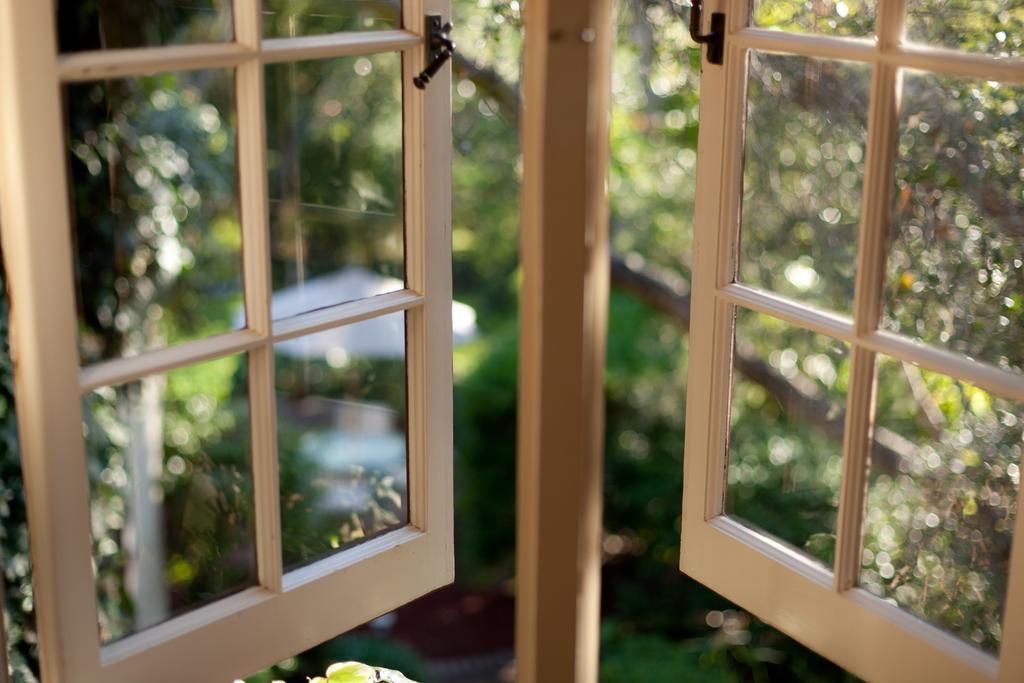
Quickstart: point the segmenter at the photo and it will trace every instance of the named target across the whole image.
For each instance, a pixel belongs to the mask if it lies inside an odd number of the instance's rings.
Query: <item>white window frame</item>
[[[4,251],[12,300],[12,341],[23,469],[27,494],[41,668],[44,681],[104,682],[229,680],[252,673],[391,610],[453,580],[450,205],[450,69],[445,69],[422,91],[411,86],[413,77],[425,66],[424,15],[430,13],[450,17],[450,0],[402,0],[402,29],[263,40],[260,0],[233,0],[235,40],[223,43],[57,54],[53,0],[0,2],[0,181]],[[238,165],[247,325],[245,329],[79,369],[72,246],[61,89],[67,83],[164,71],[234,66],[236,79]],[[80,396],[93,389],[239,352],[248,352],[258,585],[107,645],[100,643],[89,522],[89,495]],[[406,263],[406,289],[272,322],[263,86],[264,64],[388,52],[402,54]],[[272,343],[397,311],[406,312],[409,468],[409,525],[286,574],[282,569]]]
[[[857,587],[874,396],[876,354],[880,353],[964,380],[1011,400],[1024,400],[1024,381],[1021,376],[879,330],[896,131],[899,119],[900,68],[1024,83],[1024,62],[904,43],[904,0],[879,0],[877,40],[785,33],[750,26],[750,0],[708,0],[704,17],[717,10],[727,13],[724,65],[709,64],[703,51],[692,304],[691,328],[685,451],[681,570],[862,678],[872,681],[1017,682],[1024,680],[1024,514],[1017,513],[1000,657],[992,656]],[[741,199],[748,54],[750,50],[861,62],[873,67],[853,321],[735,282]],[[849,343],[852,348],[834,573],[769,536],[742,525],[724,514],[734,307],[742,306]]]

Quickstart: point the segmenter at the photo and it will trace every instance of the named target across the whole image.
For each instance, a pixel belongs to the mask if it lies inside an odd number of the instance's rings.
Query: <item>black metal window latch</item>
[[[689,31],[692,39],[699,44],[707,44],[708,48],[707,57],[709,63],[719,65],[723,64],[726,14],[719,12],[714,12],[711,16],[711,32],[705,35],[700,35],[703,4],[703,0],[691,0],[691,7]]]
[[[428,65],[413,81],[415,86],[420,89],[424,89],[445,63],[454,53],[456,46],[449,34],[452,29],[451,22],[444,23],[440,14],[426,15],[427,55]]]

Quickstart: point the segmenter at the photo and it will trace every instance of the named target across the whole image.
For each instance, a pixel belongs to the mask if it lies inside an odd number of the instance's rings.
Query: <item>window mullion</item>
[[[694,266],[692,279],[704,281],[712,293],[707,316],[712,319],[708,363],[713,374],[710,384],[711,421],[707,424],[709,455],[707,484],[702,489],[703,501],[701,519],[709,519],[723,514],[727,479],[727,447],[732,364],[732,339],[735,310],[721,294],[722,288],[731,286],[736,280],[742,197],[748,51],[742,46],[726,41],[724,65],[705,67],[724,70],[722,97],[724,101],[722,126],[719,132],[722,186],[716,213],[719,222],[715,225],[717,254],[712,268],[706,271],[699,265]],[[748,11],[737,2],[735,8],[720,5],[717,9],[726,11],[730,30],[739,31],[750,22]],[[703,214],[695,214],[695,236],[701,229],[696,222],[704,220]],[[706,279],[709,270],[713,277],[709,283]],[[701,108],[702,114],[706,104],[702,101]]]
[[[236,42],[100,50],[61,55],[58,59],[58,70],[62,82],[81,82],[137,76],[162,71],[178,71],[203,68],[228,67],[243,63],[255,55],[247,47]]]
[[[738,50],[727,40],[724,66],[709,67],[702,77],[699,108],[701,122],[697,155],[700,171],[697,175],[693,221],[695,255],[717,254],[719,239],[726,239],[721,230],[723,201],[719,201],[720,183],[727,177],[736,161],[724,155],[726,136],[739,134],[735,129],[730,129],[726,112],[727,83],[723,73],[735,60],[745,61],[745,50]],[[718,403],[702,401],[688,403],[685,418],[685,475],[683,480],[680,570],[691,571],[701,551],[692,549],[706,528],[704,524],[709,512],[721,514],[721,497],[707,490],[715,487],[715,477],[725,477],[721,470],[723,452],[716,451],[715,429],[712,423]],[[688,394],[709,396],[716,386],[728,381],[712,361],[716,347],[715,332],[728,328],[717,322],[692,328],[689,338]],[[694,258],[691,274],[692,292],[691,319],[715,321],[716,301],[715,293],[719,279],[719,265],[716,258]],[[723,480],[716,485],[719,492],[724,484]]]
[[[854,302],[854,332],[856,339],[852,351],[844,433],[843,462],[837,523],[834,586],[837,591],[844,591],[857,584],[861,562],[861,539],[873,425],[875,389],[875,352],[858,343],[860,339],[874,332],[880,320],[886,261],[890,199],[894,170],[893,164],[899,119],[900,77],[897,67],[883,62],[882,55],[898,47],[903,35],[903,0],[881,4],[878,20],[880,29],[868,116],[868,131]]]
[[[854,342],[854,332],[852,322],[844,316],[825,310],[811,308],[771,292],[759,289],[740,283],[733,283],[720,288],[718,298],[738,306],[769,315],[794,325],[847,342]]]
[[[246,351],[263,343],[260,335],[250,330],[241,329],[202,339],[195,340],[150,351],[136,356],[120,357],[82,367],[79,376],[80,391],[84,395],[102,387],[122,384],[216,358]]]
[[[259,58],[264,64],[377,53],[401,50],[422,43],[421,38],[413,32],[402,30],[348,32],[290,38],[275,38],[262,41],[262,47],[242,40],[244,23],[236,22],[236,42],[225,43],[190,44],[88,51],[59,56],[58,71],[63,82],[80,82],[142,75],[160,71],[177,71],[201,68],[228,67],[242,64],[254,58]]]
[[[720,215],[722,236],[718,241],[716,291],[737,281],[737,274],[744,175],[745,139],[749,50],[737,42],[726,41],[727,56],[724,61],[725,79],[725,117],[722,141],[723,168]],[[740,31],[750,23],[749,7],[734,2],[735,8],[725,7],[729,29],[734,32]],[[705,68],[721,68],[710,66]]]
[[[409,521],[412,526],[445,538],[445,562],[449,562],[453,521],[444,503],[451,491],[451,464],[444,455],[451,445],[451,360],[442,350],[451,346],[451,278],[449,265],[451,232],[450,177],[445,171],[451,166],[450,94],[451,88],[450,72],[445,68],[423,91],[412,86],[413,79],[427,64],[426,50],[422,44],[404,50],[402,64],[406,277],[406,288],[423,296],[423,305],[408,310],[406,321],[406,346],[407,362]],[[443,22],[451,19],[448,0],[407,0],[402,3],[402,24],[405,31],[423,35],[426,14],[441,14]]]
[[[1024,401],[1024,386],[1020,373],[975,360],[943,348],[925,345],[890,331],[882,329],[869,333],[860,340],[861,344],[875,351],[902,361],[909,362],[928,370],[966,381],[986,391],[1014,401]]]
[[[857,584],[861,562],[861,539],[870,452],[873,441],[871,434],[873,419],[875,391],[875,353],[855,344],[851,356],[850,376],[844,430],[841,483],[836,526],[837,537],[834,564],[834,589],[841,592],[849,589]]]
[[[452,495],[452,391],[451,346],[452,323],[451,238],[451,71],[445,67],[423,91],[411,85],[414,76],[426,66],[427,56],[423,44],[403,52],[403,124],[405,184],[406,256],[407,288],[424,296],[423,305],[410,309],[407,318],[408,467],[410,524],[439,538],[446,576],[453,577],[453,521],[449,502]],[[445,22],[451,19],[450,0],[404,0],[403,5],[403,26],[406,30],[423,35],[425,14],[440,14]]]
[[[415,90],[405,87],[426,66],[425,51],[421,43],[413,47],[405,49],[402,54],[403,153],[405,246],[405,275],[407,289],[424,295],[425,281],[424,265],[426,222],[424,163],[428,91]],[[422,0],[405,0],[402,4],[404,26],[417,33],[422,33],[424,29],[424,9]],[[440,89],[442,84],[437,83],[435,88]]]
[[[744,27],[729,36],[727,43],[764,52],[797,55],[822,59],[831,59],[851,61],[874,61],[877,47],[874,41],[868,38],[811,34],[787,33],[772,29],[752,27]]]
[[[1005,84],[1016,83],[1024,83],[1024,60],[1017,58],[1006,58],[985,54],[973,54],[955,50],[922,45],[904,44],[882,54],[881,59],[886,63],[901,66],[905,68],[936,73],[949,74],[995,81]]]
[[[405,270],[406,288],[422,295],[426,295],[426,224],[425,151],[427,131],[427,91],[405,87],[426,65],[425,52],[421,44],[402,52],[403,155]],[[408,310],[406,317],[406,336],[407,448],[409,524],[420,529],[428,527],[428,505],[430,492],[426,484],[428,465],[426,454],[426,418],[424,412],[427,388],[425,348],[427,317],[422,307],[418,310]],[[424,9],[422,0],[406,0],[402,5],[402,27],[420,34],[424,29]],[[441,83],[431,83],[429,89],[442,87]]]
[[[368,299],[360,299],[275,320],[272,325],[272,338],[275,343],[328,330],[396,312],[413,309],[424,304],[424,296],[406,289],[397,291],[376,295]]]
[[[282,589],[282,565],[274,367],[273,348],[271,340],[271,292],[265,125],[264,68],[259,56],[262,42],[261,3],[256,0],[234,0],[235,40],[253,52],[254,58],[240,64],[236,71],[239,187],[243,242],[246,326],[261,335],[263,343],[249,353],[249,395],[257,561],[260,585],[277,593]]]
[[[422,38],[416,33],[422,30],[417,23],[412,30],[389,30],[358,32],[268,39],[263,43],[261,58],[265,64],[313,59],[319,59],[379,53],[405,49],[422,44]],[[408,1],[402,4],[408,5]]]

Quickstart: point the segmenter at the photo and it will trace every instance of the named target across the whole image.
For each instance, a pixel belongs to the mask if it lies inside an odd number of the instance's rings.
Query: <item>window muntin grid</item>
[[[33,299],[15,294],[20,344],[20,412],[33,531],[43,674],[56,680],[194,680],[243,675],[389,610],[451,580],[451,453],[449,152],[448,81],[443,73],[429,93],[402,87],[405,193],[405,286],[391,293],[330,306],[271,323],[263,84],[265,64],[360,55],[401,53],[401,83],[408,83],[424,64],[422,17],[428,11],[448,15],[447,1],[423,0],[402,3],[402,25],[416,28],[263,40],[258,2],[237,0],[233,4],[234,42],[86,52],[58,56],[52,32],[53,2],[5,4],[2,11],[5,88],[5,156],[0,163],[5,188],[26,188],[5,205],[5,225],[32,226],[32,234],[10,231],[3,235],[13,289],[44,294]],[[65,347],[74,343],[73,287],[63,286],[72,273],[53,272],[52,263],[71,263],[66,200],[61,192],[41,192],[65,175],[59,85],[163,72],[234,68],[246,328],[125,357],[75,368]],[[88,542],[80,394],[244,352],[248,367],[258,585],[106,646],[99,642]],[[293,572],[282,573],[275,431],[273,345],[299,337],[393,314],[405,315],[409,452],[408,525]],[[318,610],[327,594],[347,610]],[[266,623],[282,625],[269,633]]]
[[[1014,648],[1005,648],[998,660],[872,597],[856,586],[861,564],[861,535],[874,400],[876,354],[882,354],[963,380],[1010,401],[1024,398],[1024,383],[1013,373],[879,329],[888,245],[887,233],[893,178],[893,157],[903,71],[924,71],[1015,83],[1024,82],[1024,62],[910,44],[903,41],[903,2],[880,2],[877,39],[789,33],[749,26],[748,3],[724,1],[706,9],[727,12],[726,62],[723,68],[704,64],[702,87],[702,135],[699,152],[698,197],[711,197],[697,206],[693,315],[715,323],[692,334],[681,568],[862,676],[885,681],[931,674],[935,680],[1017,680],[1024,664]],[[742,171],[747,55],[749,50],[862,63],[872,68],[871,96],[852,319],[810,307],[792,299],[736,282]],[[740,525],[724,515],[732,325],[735,306],[741,306],[852,345],[834,572],[829,572],[776,541]],[[1024,568],[1011,573],[1004,629],[1007,644],[1024,629]],[[1023,563],[1019,542],[1014,549],[1014,568]]]

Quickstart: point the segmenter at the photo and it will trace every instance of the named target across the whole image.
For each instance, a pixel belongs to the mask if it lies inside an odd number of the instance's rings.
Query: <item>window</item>
[[[1024,388],[1019,334],[1008,313],[1020,296],[1018,106],[1024,68],[1013,39],[976,29],[978,9],[959,3],[901,2],[709,2],[706,10],[726,12],[725,64],[703,64],[694,259],[693,321],[688,391],[681,569],[866,680],[1016,681],[1024,677],[1024,661],[1017,647],[1024,631],[1024,531],[1018,506]],[[796,380],[800,394],[764,407],[770,433],[750,434],[734,400],[752,390],[741,377],[750,373],[779,374]],[[918,400],[940,415],[928,438],[898,417],[893,405]],[[747,487],[777,481],[779,506],[769,511],[747,505]],[[831,508],[809,508],[801,491],[829,485],[839,492]],[[1020,20],[1011,3],[989,3],[984,11],[1004,23]],[[788,521],[800,517],[815,533],[794,539]],[[949,404],[944,410],[926,399],[938,390]]]
[[[42,670],[46,681],[230,680],[267,666],[452,581],[451,447],[450,82],[445,71],[424,91],[410,86],[425,63],[424,16],[450,12],[446,0],[406,0],[400,5],[239,0],[189,3],[5,3],[0,12],[0,181],[3,186],[3,243],[10,281],[21,443],[29,508]]]

